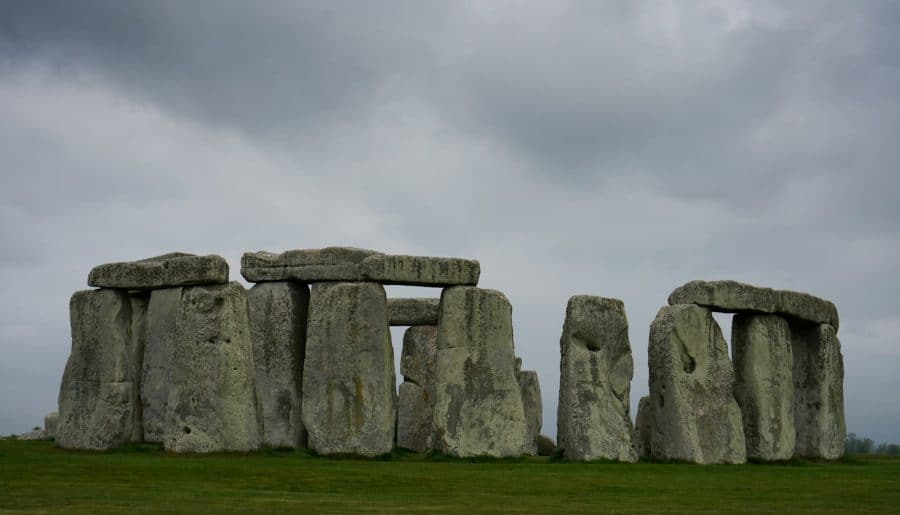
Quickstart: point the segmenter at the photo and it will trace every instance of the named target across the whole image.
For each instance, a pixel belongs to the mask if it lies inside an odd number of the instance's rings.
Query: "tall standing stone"
[[[606,459],[633,462],[637,459],[633,443],[633,427],[629,412],[630,382],[633,375],[633,363],[628,335],[628,325],[623,304],[621,300],[582,295],[569,299],[560,345],[561,353],[559,402],[558,407],[558,447],[567,459],[580,460]]]
[[[498,457],[522,455],[527,436],[522,398],[515,375],[515,360],[510,303],[501,292],[470,287],[454,287],[443,290],[439,325],[436,375],[435,408],[432,430],[431,447],[446,453],[460,457],[484,455]]]
[[[162,443],[165,437],[168,412],[169,392],[174,364],[173,356],[175,345],[176,320],[182,299],[183,288],[178,287],[152,291],[146,312],[144,346],[141,376],[141,397],[143,424],[143,441]]]
[[[524,449],[524,454],[537,455],[537,444],[542,425],[542,400],[539,379],[536,371],[521,371],[517,373],[517,380],[519,384],[522,399],[525,418],[526,430],[526,438]]]
[[[164,443],[167,450],[178,452],[246,451],[257,448],[260,443],[254,382],[253,348],[250,337],[246,293],[240,283],[232,282],[224,285],[202,286],[184,288],[179,309],[177,310],[171,381],[169,392],[168,413]]]
[[[387,301],[383,286],[375,283],[318,283],[313,285],[310,303],[302,393],[302,418],[307,431],[309,447],[321,454],[351,454],[374,456],[390,452],[394,443],[396,419],[395,383],[393,353],[388,322]]]
[[[649,459],[651,455],[651,438],[653,422],[652,421],[652,408],[649,396],[644,396],[639,401],[637,413],[635,419],[635,449],[639,458]]]
[[[267,282],[254,285],[248,292],[249,317],[251,338],[253,342],[256,388],[261,416],[261,443],[274,447],[300,447],[304,446],[305,436],[301,415],[301,402],[302,372],[306,343],[307,314],[309,303],[309,289],[306,285],[290,282]]]
[[[649,372],[650,400],[653,410],[653,425],[651,437],[651,457],[658,460],[680,460],[704,464],[713,463],[742,463],[746,461],[746,451],[741,412],[733,394],[735,377],[724,338],[709,309],[693,305],[675,305],[662,308],[651,326],[649,348]]]
[[[437,350],[437,326],[410,326],[404,335],[400,369],[405,381],[399,387],[397,438],[397,446],[419,452],[427,452],[434,411],[435,362]]]
[[[132,435],[131,440],[138,442],[143,441],[142,403],[141,394],[142,361],[145,349],[147,313],[149,302],[149,296],[144,292],[132,292],[130,298],[132,319],[131,326],[131,343],[130,348],[133,356],[131,376],[133,380],[135,407],[133,414]]]
[[[59,417],[56,439],[57,445],[66,448],[103,450],[111,448],[132,440],[135,429],[137,388],[134,375],[135,363],[140,357],[132,347],[132,311],[131,300],[127,292],[105,289],[75,292],[70,301],[70,315],[72,339],[72,348],[63,376],[59,397]]]
[[[796,438],[795,454],[802,457],[829,459],[837,459],[843,455],[846,435],[846,428],[844,412],[843,384],[844,370],[840,344],[834,328],[828,324],[806,325],[796,324],[791,327],[793,350],[793,371],[795,402],[794,407]]]
[[[790,327],[785,319],[775,315],[738,314],[733,318],[732,329],[733,359],[736,377],[734,393],[741,410],[748,458],[768,461],[791,459],[795,443],[793,365]]]

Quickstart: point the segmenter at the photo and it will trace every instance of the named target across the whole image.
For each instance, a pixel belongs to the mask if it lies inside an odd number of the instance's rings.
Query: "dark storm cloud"
[[[892,340],[900,326],[900,211],[897,207],[900,118],[900,7],[891,2],[672,2],[395,2],[110,2],[5,2],[0,5],[0,156],[3,171],[0,278],[15,294],[1,298],[0,345],[11,358],[0,369],[0,385],[17,393],[0,399],[0,432],[25,429],[53,401],[68,347],[66,302],[93,264],[178,250],[223,253],[234,267],[242,251],[349,244],[399,252],[478,257],[482,262],[484,286],[502,289],[513,302],[517,350],[542,376],[546,433],[554,433],[559,336],[566,299],[576,292],[622,297],[628,310],[636,367],[633,396],[646,392],[647,328],[671,289],[692,278],[729,278],[810,292],[836,300],[841,312],[851,430],[878,438],[900,440],[900,401],[879,394],[900,388],[891,370],[900,360]],[[19,397],[35,399],[26,412],[13,407]]]

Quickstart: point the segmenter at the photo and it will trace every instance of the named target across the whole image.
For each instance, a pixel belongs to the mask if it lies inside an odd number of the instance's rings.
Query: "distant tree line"
[[[874,441],[867,437],[860,438],[854,433],[849,433],[846,440],[845,449],[845,454],[874,454],[894,456],[900,456],[900,444],[892,443],[883,443],[876,445]]]

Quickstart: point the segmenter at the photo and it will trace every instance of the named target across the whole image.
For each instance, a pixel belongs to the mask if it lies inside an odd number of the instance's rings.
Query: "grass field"
[[[384,460],[330,460],[296,452],[266,451],[247,455],[175,456],[147,446],[104,453],[66,451],[55,448],[51,442],[0,440],[0,512],[17,511],[34,513],[187,512],[424,512],[536,512],[618,513],[623,512],[725,512],[730,513],[797,512],[900,512],[900,458],[861,457],[830,464],[802,462],[775,465],[705,466],[670,464],[561,463],[538,458],[510,461],[456,461],[401,454]]]

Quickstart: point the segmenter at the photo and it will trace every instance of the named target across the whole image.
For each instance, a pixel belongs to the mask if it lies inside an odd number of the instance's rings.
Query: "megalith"
[[[176,314],[172,369],[164,441],[165,450],[177,452],[247,451],[258,447],[260,443],[254,377],[253,350],[249,330],[246,292],[238,282],[221,285],[185,287]]]
[[[521,394],[524,412],[526,429],[526,438],[524,446],[524,454],[537,455],[537,444],[542,425],[542,400],[539,379],[536,371],[520,371],[516,373]]]
[[[633,375],[633,363],[628,335],[628,324],[622,300],[583,295],[569,298],[560,344],[561,355],[557,445],[566,459],[577,460],[605,459],[629,462],[636,462],[637,456],[633,444],[633,427],[629,411],[630,382]]]
[[[72,346],[63,376],[59,396],[59,416],[56,438],[57,445],[66,448],[101,450],[112,448],[132,440],[136,432],[134,423],[139,422],[138,387],[134,373],[140,362],[140,354],[133,349],[132,328],[132,302],[127,292],[108,289],[77,291],[70,300],[70,314]]]
[[[652,411],[651,458],[658,460],[680,460],[704,464],[715,463],[742,463],[746,461],[746,450],[741,411],[734,397],[734,370],[728,356],[727,344],[709,309],[694,305],[675,305],[662,307],[651,326],[649,346],[649,382]]]
[[[422,325],[409,327],[404,334],[400,370],[404,380],[399,389],[397,436],[397,446],[419,452],[427,452],[434,410],[435,361],[437,350],[437,326]]]
[[[111,263],[96,266],[90,271],[88,282],[89,286],[135,290],[157,289],[181,286],[208,284],[222,284],[228,282],[229,268],[225,259],[218,255],[200,256],[183,253],[171,253],[138,261]]]
[[[732,350],[736,381],[734,391],[735,398],[741,409],[748,458],[765,461],[786,460],[792,457],[795,443],[793,365],[790,328],[786,319],[775,315],[737,314],[732,321]]]
[[[176,319],[181,303],[183,287],[153,290],[151,293],[145,319],[145,332],[140,390],[143,422],[143,441],[148,442],[163,443],[165,435],[168,413],[169,391],[172,378],[173,357],[175,341]]]
[[[260,413],[261,443],[273,447],[301,447],[306,443],[301,414],[301,402],[302,372],[306,343],[307,314],[309,302],[309,288],[303,284],[285,281],[258,283],[247,292],[251,341],[253,343],[256,391]]]
[[[846,428],[844,412],[843,383],[844,372],[843,359],[835,328],[827,324],[807,325],[796,323],[791,326],[793,360],[795,445],[795,455],[808,458],[837,459],[843,455],[846,435]]]
[[[365,456],[377,456],[391,451],[395,440],[396,410],[394,363],[388,322],[387,301],[383,286],[376,283],[317,283],[312,285],[307,331],[306,353],[302,384],[302,417],[308,436],[308,446],[320,454],[353,454]]]
[[[442,292],[439,322],[434,413],[431,442],[432,448],[454,456],[463,457],[486,455],[495,457],[516,456],[522,455],[527,436],[524,411],[519,386],[515,376],[515,357],[510,303],[500,291],[461,286],[448,288]]]
[[[639,401],[637,412],[635,419],[635,449],[639,458],[648,459],[651,455],[652,410],[649,396],[644,396]]]

